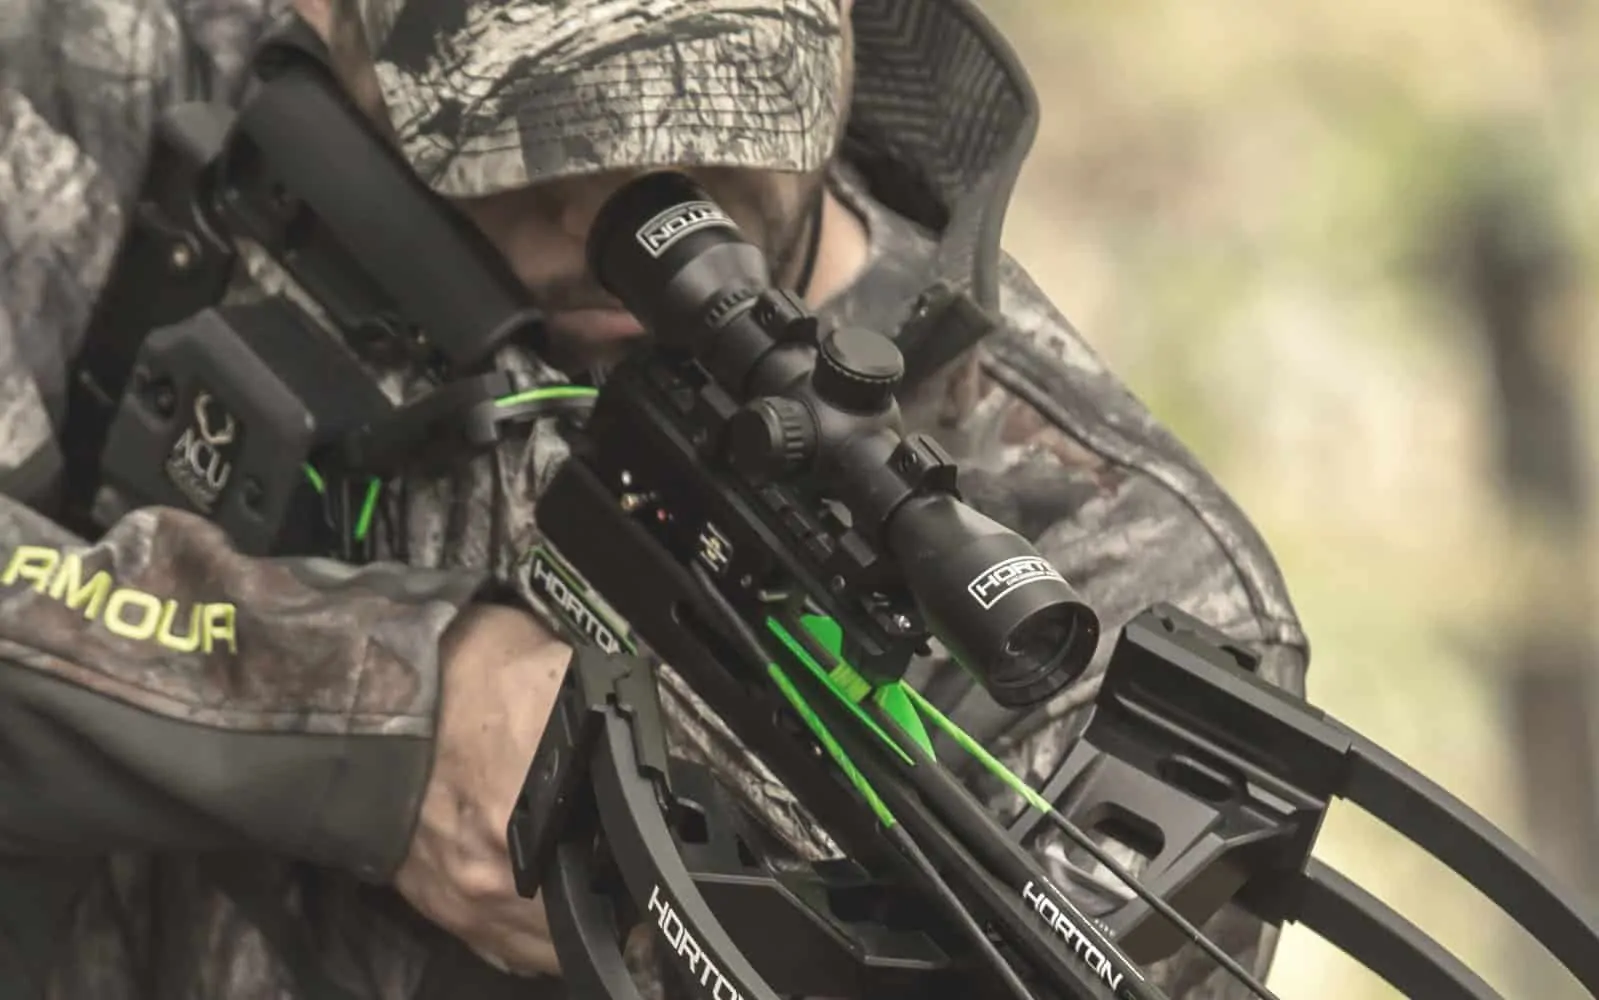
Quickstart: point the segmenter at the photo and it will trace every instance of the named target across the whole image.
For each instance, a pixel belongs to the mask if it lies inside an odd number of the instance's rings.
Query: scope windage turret
[[[729,440],[751,448],[769,440],[777,454],[729,462],[738,471],[800,476],[848,505],[855,527],[891,558],[935,635],[998,703],[1014,709],[1036,704],[1064,688],[1086,668],[1098,645],[1099,619],[1046,559],[1021,536],[964,505],[953,491],[953,470],[935,444],[918,436],[905,440],[892,391],[904,367],[891,340],[869,330],[825,332],[827,351],[818,370],[817,324],[794,296],[773,287],[767,258],[705,192],[685,175],[660,171],[626,184],[602,206],[588,241],[588,261],[595,276],[653,335],[660,346],[694,357],[719,386],[745,407],[747,434],[729,434]]]

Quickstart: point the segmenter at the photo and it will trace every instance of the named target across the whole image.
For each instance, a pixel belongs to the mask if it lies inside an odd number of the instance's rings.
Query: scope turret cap
[[[833,151],[848,95],[843,95],[844,36],[838,0],[337,0],[357,7],[384,98],[404,156],[433,189],[450,197],[482,196],[545,180],[619,169],[708,166],[804,171],[820,168]]]

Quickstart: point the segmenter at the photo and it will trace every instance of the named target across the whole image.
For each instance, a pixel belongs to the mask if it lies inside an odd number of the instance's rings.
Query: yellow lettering
[[[16,548],[0,582],[0,585],[12,585],[20,580],[32,583],[36,591],[44,594],[50,576],[60,560],[61,552],[47,547],[23,545]]]
[[[204,625],[203,634],[204,652],[209,655],[219,643],[225,642],[229,652],[236,655],[238,651],[236,633],[236,607],[230,603],[204,605]]]
[[[138,641],[148,640],[154,635],[162,614],[162,602],[151,595],[130,589],[120,589],[115,591],[109,599],[103,623],[107,630],[122,637]],[[139,616],[135,622],[128,622],[125,611],[131,606]]]
[[[179,653],[189,653],[195,651],[200,643],[200,619],[202,606],[198,604],[192,605],[190,609],[188,630],[186,635],[178,636],[173,634],[172,627],[178,608],[177,601],[167,601],[164,606],[159,627],[156,634],[156,641],[164,647]]]
[[[49,596],[58,601],[63,601],[69,609],[83,608],[84,617],[93,620],[99,615],[113,586],[111,576],[105,570],[97,571],[86,584],[81,581],[83,565],[81,557],[74,553],[67,553],[62,561],[51,582]]]
[[[99,569],[85,582],[82,556],[43,546],[17,546],[0,575],[0,587],[22,583],[73,610],[80,610],[86,620],[101,619],[105,628],[114,635],[136,641],[155,640],[161,647],[184,655],[201,649],[206,656],[220,649],[238,655],[236,605],[195,603],[187,608],[187,630],[179,631],[185,611],[176,600],[165,600],[133,588],[117,588],[109,571]]]

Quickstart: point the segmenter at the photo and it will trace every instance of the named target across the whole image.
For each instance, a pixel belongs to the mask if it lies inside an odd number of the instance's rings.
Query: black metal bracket
[[[1559,891],[1525,851],[1447,792],[1343,725],[1258,679],[1248,658],[1222,635],[1174,608],[1161,605],[1129,622],[1109,664],[1089,727],[1041,793],[1078,827],[1126,830],[1149,848],[1149,860],[1139,877],[1144,886],[1198,924],[1231,898],[1269,923],[1301,922],[1411,996],[1442,1000],[1496,998],[1487,984],[1401,916],[1310,855],[1325,812],[1336,797],[1360,806],[1472,883],[1538,939],[1590,991],[1599,992],[1599,922]],[[1142,899],[1133,898],[1099,918],[1135,960],[1148,963],[1173,953],[1186,940]],[[1011,825],[1011,832],[1024,840],[1036,834],[1045,817],[1029,812]]]

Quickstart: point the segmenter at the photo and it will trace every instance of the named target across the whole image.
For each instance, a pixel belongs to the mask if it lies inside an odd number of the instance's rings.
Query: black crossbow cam
[[[131,506],[163,503],[213,518],[244,552],[370,557],[385,483],[486,451],[510,425],[556,413],[565,422],[572,451],[541,497],[531,583],[566,622],[577,651],[508,829],[520,891],[543,896],[564,975],[576,997],[637,1000],[620,942],[637,927],[656,935],[687,994],[719,1000],[954,998],[1160,998],[1144,967],[1191,944],[1265,998],[1272,995],[1197,929],[1229,902],[1272,924],[1303,923],[1415,999],[1486,1000],[1499,995],[1439,945],[1311,854],[1327,807],[1339,797],[1360,805],[1440,859],[1501,906],[1599,997],[1599,933],[1593,916],[1484,819],[1365,739],[1259,679],[1249,653],[1173,607],[1152,607],[1120,631],[1085,732],[1044,788],[1029,788],[905,680],[909,664],[938,645],[1004,707],[1037,705],[1081,674],[1100,639],[1097,617],[1024,538],[964,505],[952,461],[930,437],[904,433],[896,402],[906,360],[882,332],[828,326],[772,282],[765,259],[706,194],[678,173],[654,173],[625,185],[603,208],[589,241],[592,271],[653,335],[600,386],[530,385],[493,368],[494,349],[514,338],[537,349],[541,324],[503,259],[414,175],[344,98],[308,33],[296,28],[259,58],[260,88],[239,114],[187,104],[164,119],[144,190],[75,371],[68,429],[68,517],[88,535]],[[781,863],[706,770],[669,753],[658,682],[662,662],[769,767],[842,852],[828,861]],[[274,258],[346,340],[336,349],[296,298],[218,305],[246,240]],[[1004,821],[984,808],[946,763],[952,746],[1010,787],[1027,809]],[[356,359],[400,359],[431,374],[435,390],[395,406]],[[1025,847],[1047,826],[1076,846],[1065,876],[1097,885],[1059,884]],[[1134,880],[1090,832],[1109,828],[1148,858]],[[1099,869],[1116,873],[1125,892],[1107,896]]]

